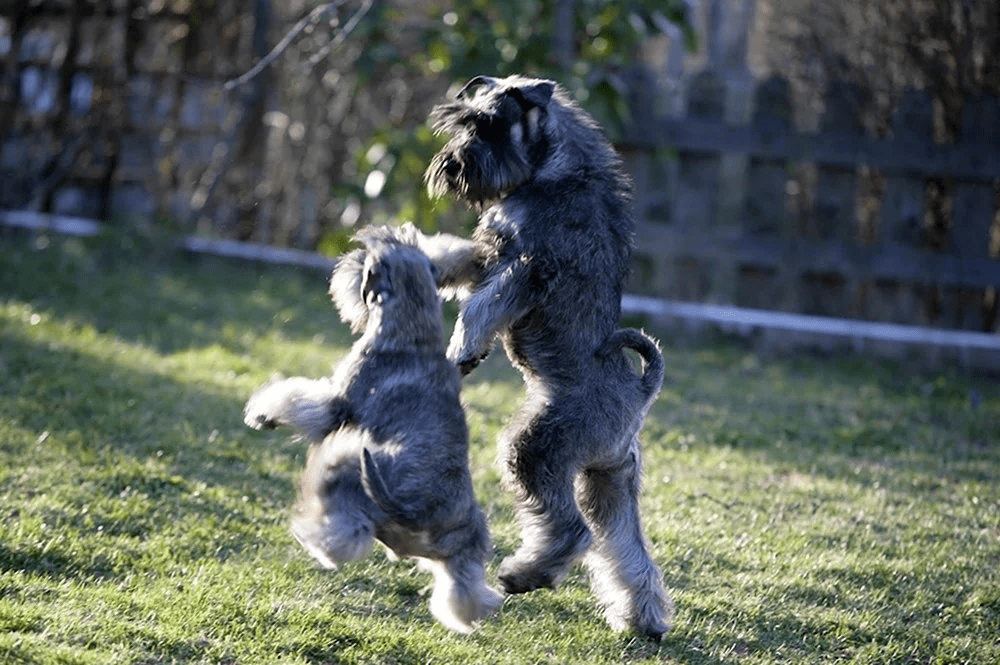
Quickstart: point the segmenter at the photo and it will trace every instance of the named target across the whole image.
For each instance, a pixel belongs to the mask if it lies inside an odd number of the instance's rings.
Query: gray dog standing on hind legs
[[[342,318],[361,336],[329,378],[316,380],[298,377],[275,381],[255,391],[243,412],[246,424],[256,429],[290,425],[312,443],[292,524],[293,535],[325,568],[368,555],[376,538],[398,556],[414,557],[435,577],[430,605],[433,615],[447,627],[460,632],[471,632],[476,622],[497,611],[503,596],[485,584],[484,569],[492,550],[485,517],[475,501],[468,464],[468,430],[459,397],[461,379],[458,370],[446,357],[441,302],[437,292],[434,268],[425,255],[397,232],[369,228],[357,236],[366,246],[340,258],[329,286]]]
[[[526,381],[526,401],[499,441],[505,481],[514,490],[522,541],[517,551],[502,562],[498,577],[508,594],[555,586],[577,559],[583,557],[608,623],[617,630],[630,629],[658,640],[668,628],[673,608],[641,527],[638,503],[641,480],[641,454],[638,433],[663,380],[664,363],[656,342],[636,329],[618,329],[621,297],[632,248],[634,223],[631,211],[631,186],[618,157],[596,123],[552,81],[515,76],[504,78],[478,77],[467,83],[454,100],[437,106],[432,113],[435,131],[449,139],[432,161],[425,176],[431,195],[456,197],[479,211],[479,220],[471,241],[448,235],[418,236],[419,245],[437,266],[439,287],[460,299],[459,317],[448,348],[448,358],[467,374],[489,353],[496,337]],[[638,375],[624,351],[635,350],[643,363]]]

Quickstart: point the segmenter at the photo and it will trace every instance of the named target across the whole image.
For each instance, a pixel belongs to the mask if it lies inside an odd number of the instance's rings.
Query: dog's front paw
[[[463,359],[459,359],[454,361],[462,376],[465,376],[472,372],[489,355],[489,351],[485,351],[479,355]]]
[[[482,350],[476,350],[467,348],[457,342],[456,338],[453,337],[452,341],[447,351],[447,357],[450,362],[457,366],[463,376],[467,375],[477,367],[483,360],[487,358],[491,350],[489,347]]]
[[[275,404],[280,404],[281,400],[275,400],[276,387],[282,382],[277,380],[258,389],[250,398],[244,407],[244,423],[249,427],[257,430],[274,429],[279,425],[277,413],[274,408]]]
[[[244,423],[248,426],[254,429],[259,430],[275,429],[278,425],[277,421],[273,419],[266,414],[262,413],[253,413],[248,411],[244,413]]]
[[[260,400],[254,396],[248,402],[244,410],[244,423],[249,427],[257,430],[274,429],[279,425],[273,414],[268,413],[261,408]]]
[[[480,364],[489,354],[492,349],[492,342],[489,337],[482,335],[476,326],[468,327],[464,316],[460,316],[456,322],[446,353],[448,360],[459,368],[463,376],[468,374]]]

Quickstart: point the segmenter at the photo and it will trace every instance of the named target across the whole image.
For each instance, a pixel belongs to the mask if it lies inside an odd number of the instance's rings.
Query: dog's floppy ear
[[[368,310],[362,295],[362,281],[367,252],[362,249],[356,249],[340,257],[331,277],[330,284],[330,294],[340,313],[341,319],[350,325],[352,332],[358,333],[366,328],[368,316]]]
[[[555,86],[554,82],[546,80],[542,80],[526,85],[517,87],[511,89],[511,94],[516,97],[526,109],[533,107],[545,108],[549,103],[554,92]]]
[[[369,254],[365,262],[361,283],[361,298],[369,309],[376,303],[382,303],[384,298],[392,294],[392,284],[389,272],[383,264]]]
[[[480,87],[485,86],[489,88],[493,88],[497,86],[498,82],[496,78],[487,76],[480,75],[469,80],[459,91],[455,97],[460,99],[475,92]]]

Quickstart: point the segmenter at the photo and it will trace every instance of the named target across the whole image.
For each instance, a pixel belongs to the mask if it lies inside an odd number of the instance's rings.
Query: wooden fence
[[[38,3],[20,0],[0,3],[0,207],[103,219],[171,217],[184,221],[203,213],[226,219],[236,217],[239,208],[254,205],[246,191],[260,178],[254,173],[234,192],[216,184],[211,175],[229,165],[247,112],[262,102],[264,92],[258,88],[241,95],[223,93],[222,82],[245,71],[266,51],[267,23],[266,3],[220,0],[210,3],[89,0]],[[219,194],[206,206],[191,201],[206,200],[209,188]]]
[[[870,320],[984,331],[997,329],[997,288],[1000,284],[998,197],[1000,177],[1000,101],[990,96],[969,102],[960,137],[953,145],[934,142],[933,102],[924,92],[906,92],[895,111],[890,139],[866,137],[857,119],[856,93],[847,84],[830,87],[819,131],[808,135],[792,128],[792,101],[787,82],[776,77],[757,84],[751,122],[738,127],[724,122],[726,91],[721,79],[709,71],[691,79],[685,116],[678,118],[654,117],[649,99],[634,105],[640,112],[622,147],[636,182],[638,227],[636,264],[631,290],[666,298]],[[943,207],[944,228],[935,228],[930,206]],[[929,183],[940,185],[931,197]]]
[[[1000,104],[994,97],[970,101],[959,141],[945,145],[933,141],[934,107],[926,95],[908,92],[899,103],[890,138],[871,138],[863,133],[850,87],[832,88],[818,133],[795,132],[789,86],[780,79],[763,80],[755,91],[752,118],[746,125],[726,124],[726,85],[710,69],[690,80],[684,117],[658,117],[649,98],[636,99],[632,129],[620,146],[636,182],[638,245],[631,291],[667,299],[968,330],[997,331],[1000,230],[997,209],[1000,174]],[[286,52],[272,78],[226,93],[221,82],[249,67],[311,4],[305,0],[201,3],[111,0],[41,3],[20,0],[0,6],[0,208],[112,220],[125,216],[174,220],[180,230],[214,237],[314,249],[323,224],[340,224],[347,206],[331,188],[353,166],[345,119],[385,124],[393,92],[372,85],[373,93],[341,99],[350,85],[331,84],[319,70],[297,68],[311,51]],[[357,43],[348,45],[331,71],[349,77]]]

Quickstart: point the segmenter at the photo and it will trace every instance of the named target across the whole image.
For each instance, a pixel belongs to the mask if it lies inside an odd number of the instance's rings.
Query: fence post
[[[746,65],[746,58],[750,32],[756,10],[756,0],[709,0],[706,37],[706,47],[709,69],[744,69]]]
[[[952,203],[952,219],[949,241],[949,251],[961,260],[990,258],[990,233],[994,218],[996,198],[993,183],[986,182],[958,183],[954,189]],[[990,95],[968,100],[964,112],[960,142],[965,146],[986,154],[1000,150],[1000,98]],[[958,289],[945,290],[945,312],[949,311],[949,300],[952,304],[951,321],[958,329],[989,330],[994,322],[995,312],[988,312],[984,289]]]
[[[786,159],[769,157],[751,157],[748,161],[742,223],[744,236],[784,246],[792,236],[787,209],[788,172]],[[794,253],[782,251],[783,259],[777,270],[764,270],[747,267],[740,269],[737,291],[737,304],[763,308],[779,306],[784,308],[792,298],[797,271],[792,264]],[[770,135],[784,135],[791,129],[791,100],[788,82],[777,74],[759,84],[754,95],[754,109],[752,123],[755,134],[765,143]]]
[[[724,114],[723,119],[728,125],[740,126],[750,124],[753,111],[753,98],[756,87],[755,79],[746,65],[749,36],[755,12],[755,0],[709,0],[706,37],[707,67],[721,77],[724,92],[723,103]],[[735,230],[739,226],[741,214],[745,206],[747,154],[731,151],[720,153],[720,180],[726,184],[718,190],[716,213],[718,227]]]
[[[821,244],[825,241],[839,244],[847,251],[857,243],[857,167],[822,164],[817,167],[817,181],[814,201],[813,224],[810,235]],[[841,274],[812,272],[803,276],[802,293],[802,307],[805,313],[838,316],[850,316],[851,303],[856,290],[856,280]],[[860,104],[858,87],[846,82],[834,81],[827,89],[825,97],[826,108],[821,120],[820,129],[822,137],[830,142],[857,141],[864,135],[857,115]]]
[[[902,173],[886,174],[879,226],[876,230],[876,246],[892,252],[893,248],[914,249],[924,246],[924,219],[926,204],[926,179]],[[900,323],[925,324],[930,323],[926,308],[927,286],[884,281],[874,283],[871,293],[869,318]],[[912,146],[925,145],[933,140],[933,108],[931,98],[924,92],[910,89],[904,93],[893,115],[893,149],[898,152],[908,152]]]
[[[677,186],[672,217],[679,232],[683,235],[696,238],[715,226],[720,182],[720,153],[683,150],[678,153]],[[687,118],[722,122],[724,115],[725,89],[717,74],[705,69],[690,80]],[[705,299],[713,289],[712,278],[720,270],[718,265],[706,265],[707,262],[684,256],[682,248],[678,248],[678,257],[673,268],[673,290],[680,299],[699,301]]]
[[[644,61],[647,68],[644,78],[636,77],[630,82],[645,88],[631,91],[629,102],[634,114],[632,131],[638,136],[656,134],[655,124],[658,118],[683,118],[686,91],[683,82],[685,53],[682,30],[674,24],[669,24],[666,40],[652,40],[645,45]],[[620,148],[620,154],[633,180],[633,205],[637,227],[637,238],[642,238],[645,231],[655,231],[657,227],[674,229],[676,220],[672,219],[677,178],[677,158],[666,145],[652,148]],[[669,242],[661,238],[656,241],[640,240],[633,254],[630,280],[627,288],[631,291],[673,296],[674,262],[668,248],[658,247],[661,242]]]

